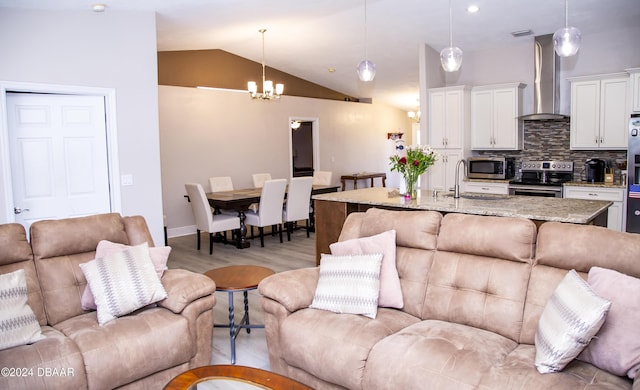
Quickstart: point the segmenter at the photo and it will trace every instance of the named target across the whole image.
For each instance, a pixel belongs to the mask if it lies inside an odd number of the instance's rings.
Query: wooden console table
[[[382,187],[386,187],[386,173],[377,173],[361,172],[363,173],[358,173],[350,175],[345,175],[341,176],[342,190],[343,192],[345,189],[345,185],[347,180],[353,181],[354,189],[357,189],[358,184],[358,180],[363,180],[370,179],[370,187],[374,187],[374,178],[381,178]]]

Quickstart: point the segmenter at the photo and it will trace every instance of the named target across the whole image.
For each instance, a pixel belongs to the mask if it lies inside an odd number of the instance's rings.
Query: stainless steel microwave
[[[473,179],[509,179],[515,176],[515,162],[513,158],[497,157],[471,157],[467,159],[468,173],[467,177]]]

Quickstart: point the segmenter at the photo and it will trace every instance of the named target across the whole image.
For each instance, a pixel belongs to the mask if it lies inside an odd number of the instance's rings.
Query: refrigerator
[[[627,164],[627,181],[628,185],[627,214],[627,221],[626,232],[640,233],[640,114],[632,114],[629,123],[629,138]]]

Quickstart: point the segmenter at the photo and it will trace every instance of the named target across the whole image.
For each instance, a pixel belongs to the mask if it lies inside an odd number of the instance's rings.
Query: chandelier
[[[274,91],[274,86],[272,80],[266,80],[265,75],[265,66],[264,33],[268,30],[264,29],[260,29],[259,31],[262,35],[262,85],[263,89],[262,93],[258,93],[257,88],[257,83],[253,81],[248,81],[248,90],[252,99],[260,99],[264,100],[279,99],[283,93],[284,88],[284,84],[280,83],[276,84]]]

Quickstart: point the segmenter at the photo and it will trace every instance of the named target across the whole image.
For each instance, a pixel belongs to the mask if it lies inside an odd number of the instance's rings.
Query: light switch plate
[[[129,186],[133,185],[133,176],[130,174],[124,174],[126,175],[121,175],[121,185],[124,186]]]

